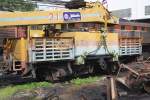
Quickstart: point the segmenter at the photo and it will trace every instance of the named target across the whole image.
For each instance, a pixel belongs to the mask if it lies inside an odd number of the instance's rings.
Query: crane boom
[[[64,23],[87,22],[104,22],[104,18],[105,14],[110,13],[99,3],[89,3],[87,8],[77,9],[67,10],[69,9],[64,10],[60,10],[44,11],[40,11],[22,12],[0,12],[0,26],[10,26],[25,25],[42,24]],[[118,18],[112,16],[108,21],[108,23],[118,23]]]

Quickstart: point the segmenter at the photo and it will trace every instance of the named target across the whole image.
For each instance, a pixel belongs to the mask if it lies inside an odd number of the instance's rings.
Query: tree
[[[32,0],[0,0],[0,10],[5,11],[31,11],[33,10],[38,6],[32,2],[30,1]]]

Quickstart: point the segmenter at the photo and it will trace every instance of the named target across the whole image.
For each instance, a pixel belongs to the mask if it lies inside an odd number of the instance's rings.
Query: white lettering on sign
[[[82,14],[83,19],[84,18],[89,17],[100,17],[100,14],[98,13],[92,13],[88,14]]]
[[[75,15],[71,15],[71,17],[80,17],[80,15],[74,14]]]

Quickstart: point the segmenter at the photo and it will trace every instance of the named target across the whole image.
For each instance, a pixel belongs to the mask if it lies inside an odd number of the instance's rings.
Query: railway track
[[[2,87],[10,85],[15,85],[28,83],[33,82],[38,82],[38,80],[31,77],[23,77],[20,75],[12,75],[14,74],[7,75],[3,74],[5,75],[0,75],[0,87]],[[138,75],[145,75],[150,74],[150,70],[149,72],[148,70],[150,66],[148,61],[142,61],[144,62],[139,62],[133,63],[126,65],[123,66],[125,67],[129,66],[129,71],[130,70],[128,73],[132,74],[131,73]],[[107,74],[105,73],[102,74],[98,73],[95,73],[91,74],[86,74],[75,76],[71,76],[63,78],[58,81],[53,81],[56,83],[61,83],[72,80],[73,79],[77,77],[84,78],[84,77],[88,77],[92,75],[93,76],[104,76]],[[126,76],[122,71],[121,74],[121,75]],[[138,69],[138,71],[137,73],[135,69],[137,69]],[[141,68],[141,69],[139,72],[139,68]],[[130,69],[131,68],[132,68],[135,70]],[[143,72],[145,73],[143,74],[142,74]],[[128,81],[130,81],[129,79]],[[139,81],[141,81],[140,79]],[[146,71],[146,74],[145,72]],[[138,73],[140,74],[137,74]]]
[[[23,77],[20,75],[1,75],[0,78],[0,87],[3,87],[11,85],[17,85],[24,84],[32,82],[41,82],[39,80],[31,77]],[[92,74],[85,74],[78,76],[70,76],[62,78],[59,80],[55,81],[51,81],[51,82],[56,83],[63,83],[68,81],[69,83],[69,81],[78,77],[81,78],[86,78],[90,76],[103,76],[97,73],[94,74],[90,75]]]
[[[37,80],[32,78],[33,77],[22,77],[19,75],[1,75],[0,78],[0,87],[4,87],[10,85],[16,85],[23,84],[31,82],[37,82]]]
[[[33,82],[37,82],[37,80],[30,77],[23,77],[22,79],[22,77],[18,75],[19,76],[13,75],[7,75],[5,76],[0,76],[0,87],[4,87],[10,85],[24,84],[26,83]],[[125,100],[129,99],[127,100],[132,100],[132,98],[136,98],[138,99],[136,100],[145,100],[150,98],[150,96],[146,93],[144,92],[142,96],[139,96],[137,93],[137,91],[135,92],[131,95],[127,93],[127,94],[122,96],[120,95],[119,94],[118,100]],[[140,65],[144,65],[146,64],[144,64],[140,62],[136,63],[133,63],[125,66],[123,67],[128,68],[126,67],[130,65],[131,68],[133,68],[133,66],[138,68],[143,66]],[[59,81],[60,82],[68,81],[76,77],[69,77],[69,78]],[[90,76],[90,74],[88,74],[79,76],[79,77],[83,77],[82,78]],[[146,86],[144,88],[148,89],[147,90],[148,92],[150,88]],[[98,73],[94,73],[96,74],[92,74],[95,75],[101,75]],[[118,90],[118,88],[121,88],[122,90],[123,87],[117,87],[117,92]],[[93,100],[91,99],[82,99],[85,100]],[[134,72],[133,70],[132,72],[136,74],[135,70]],[[147,64],[146,65],[146,67],[148,67]],[[145,72],[143,69],[141,70]],[[58,92],[60,91],[58,88]],[[140,99],[137,98],[138,96]],[[122,94],[124,92],[123,90]],[[130,68],[129,70],[131,70]],[[123,74],[122,72],[121,74]],[[55,94],[57,94],[56,92]],[[90,96],[92,96],[91,94]]]

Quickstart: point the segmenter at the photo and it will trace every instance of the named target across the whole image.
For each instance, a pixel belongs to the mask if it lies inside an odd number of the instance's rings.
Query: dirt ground
[[[80,86],[68,84],[57,84],[50,88],[38,88],[34,90],[28,91],[20,91],[13,95],[12,100],[33,100],[31,99],[38,100],[106,100],[106,86],[101,84],[95,83],[91,83],[93,84],[84,85]]]
[[[53,87],[49,88],[37,88],[33,90],[29,91],[19,91],[15,94],[12,96],[11,100],[107,100],[107,96],[106,92],[107,90],[106,83],[104,82],[95,82],[97,83],[92,83],[84,85],[79,86],[70,84],[55,84]],[[118,100],[150,100],[150,95],[142,92],[135,92],[129,93],[125,91],[125,95],[118,97]]]

